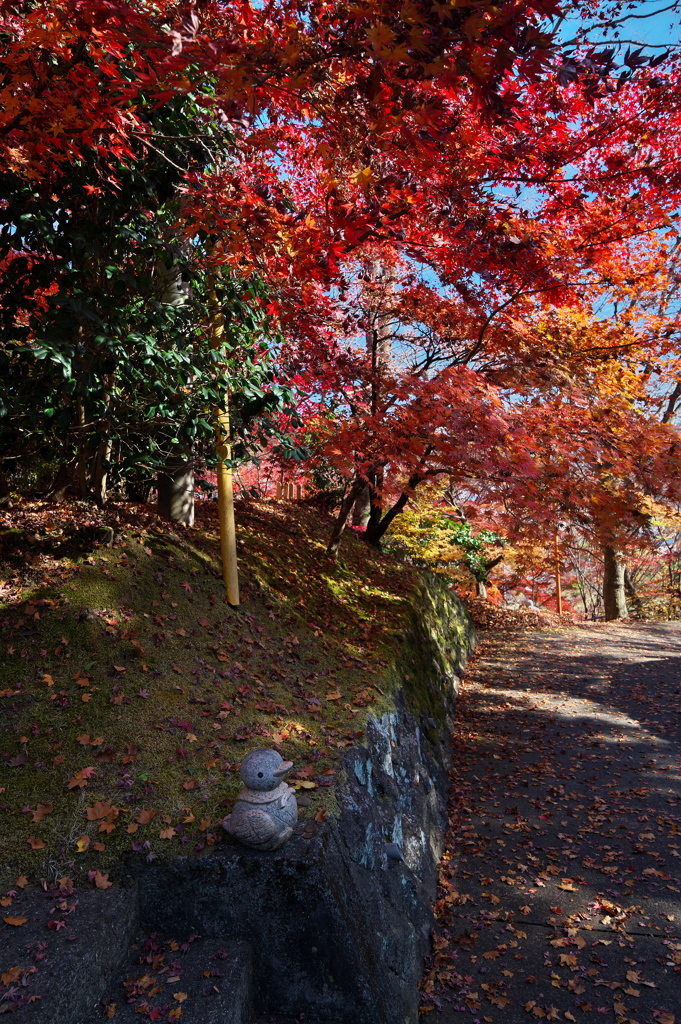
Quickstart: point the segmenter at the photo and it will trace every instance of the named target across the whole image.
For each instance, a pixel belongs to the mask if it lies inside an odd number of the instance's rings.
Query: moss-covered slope
[[[21,503],[0,520],[3,567],[0,584],[0,859],[3,887],[22,873],[34,878],[112,870],[119,859],[135,851],[149,857],[200,851],[221,840],[220,822],[239,788],[237,765],[253,747],[276,745],[297,767],[293,779],[306,805],[302,814],[321,817],[336,810],[333,784],[341,750],[362,736],[367,714],[389,709],[393,675],[387,670],[405,627],[405,599],[415,591],[415,572],[349,538],[337,565],[323,556],[330,521],[316,510],[299,504],[250,504],[238,510],[243,603],[238,613],[226,605],[218,561],[216,509],[202,502],[195,529],[173,529],[145,506],[119,505],[101,513],[84,504]]]

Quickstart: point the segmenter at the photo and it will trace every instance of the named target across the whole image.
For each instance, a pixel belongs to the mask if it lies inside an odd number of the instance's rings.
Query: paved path
[[[528,1024],[533,1018],[595,1024],[600,1020],[617,1024],[681,1024],[681,626],[674,624],[592,626],[509,635],[485,633],[460,697],[450,813],[452,826],[441,876],[439,912],[444,931],[439,950],[424,980],[424,1018],[431,1024]]]

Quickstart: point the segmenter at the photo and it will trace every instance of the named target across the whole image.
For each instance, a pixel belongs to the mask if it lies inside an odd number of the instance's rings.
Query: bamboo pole
[[[240,605],[234,509],[233,480],[232,469],[225,464],[231,459],[230,424],[227,398],[224,408],[216,410],[215,428],[216,432],[218,461],[216,470],[218,486],[218,505],[222,567],[228,603],[235,608]],[[219,349],[224,336],[224,318],[216,295],[214,274],[209,277],[210,342],[212,349]]]
[[[561,571],[558,542],[558,532],[557,529],[554,533],[554,553],[555,575],[557,610],[559,615],[562,615],[562,594]]]

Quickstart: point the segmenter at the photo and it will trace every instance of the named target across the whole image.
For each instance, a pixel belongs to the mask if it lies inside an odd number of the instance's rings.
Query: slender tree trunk
[[[410,499],[410,495],[404,491],[394,504],[379,521],[374,524],[370,521],[365,534],[365,541],[372,546],[380,549],[380,541],[396,517],[404,508]],[[425,478],[415,473],[410,477],[408,485],[411,491]]]
[[[112,417],[111,396],[115,380],[114,375],[109,375],[105,380],[104,399],[108,410],[102,421],[101,432],[101,437],[96,453],[92,481],[96,503],[101,508],[105,505],[107,498],[107,480],[109,464],[112,451],[111,428]]]
[[[112,446],[110,438],[104,437],[99,443],[96,455],[93,476],[93,487],[95,500],[100,509],[105,505],[107,498],[107,487],[108,465],[111,454]]]
[[[337,556],[341,541],[347,522],[348,517],[356,499],[366,484],[363,478],[359,477],[352,484],[341,505],[327,548],[327,553],[331,558],[335,560]]]
[[[643,618],[643,605],[640,596],[637,591],[630,574],[625,566],[624,575],[624,584],[625,592],[631,603],[637,617]]]
[[[477,596],[483,600],[487,600],[487,591],[486,587],[485,582],[478,580],[476,582],[476,586]]]
[[[172,521],[182,522],[189,526],[194,524],[194,501],[193,497],[194,483],[193,465],[182,456],[169,460],[163,470],[159,472],[157,479],[158,507],[159,514]]]
[[[77,485],[79,498],[83,500],[87,497],[88,489],[87,482],[86,459],[86,451],[87,445],[85,433],[85,414],[82,400],[79,395],[76,401],[79,431],[78,431],[77,450],[78,448],[76,470],[77,468]]]
[[[352,511],[352,525],[358,527],[366,528],[369,521],[371,510],[371,488],[367,483],[356,499]]]
[[[604,545],[604,554],[603,597],[605,620],[609,621],[628,617],[628,612],[625,591],[625,563],[621,552],[611,545]]]

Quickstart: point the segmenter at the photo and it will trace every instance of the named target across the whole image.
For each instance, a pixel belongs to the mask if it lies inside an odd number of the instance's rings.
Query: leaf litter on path
[[[629,624],[484,634],[461,691],[457,713],[447,847],[441,863],[436,913],[439,926],[422,983],[421,1015],[441,1024],[472,1017],[473,1024],[538,1020],[595,1021],[602,1016],[618,1024],[668,1024],[681,1021],[681,630],[674,624]]]

